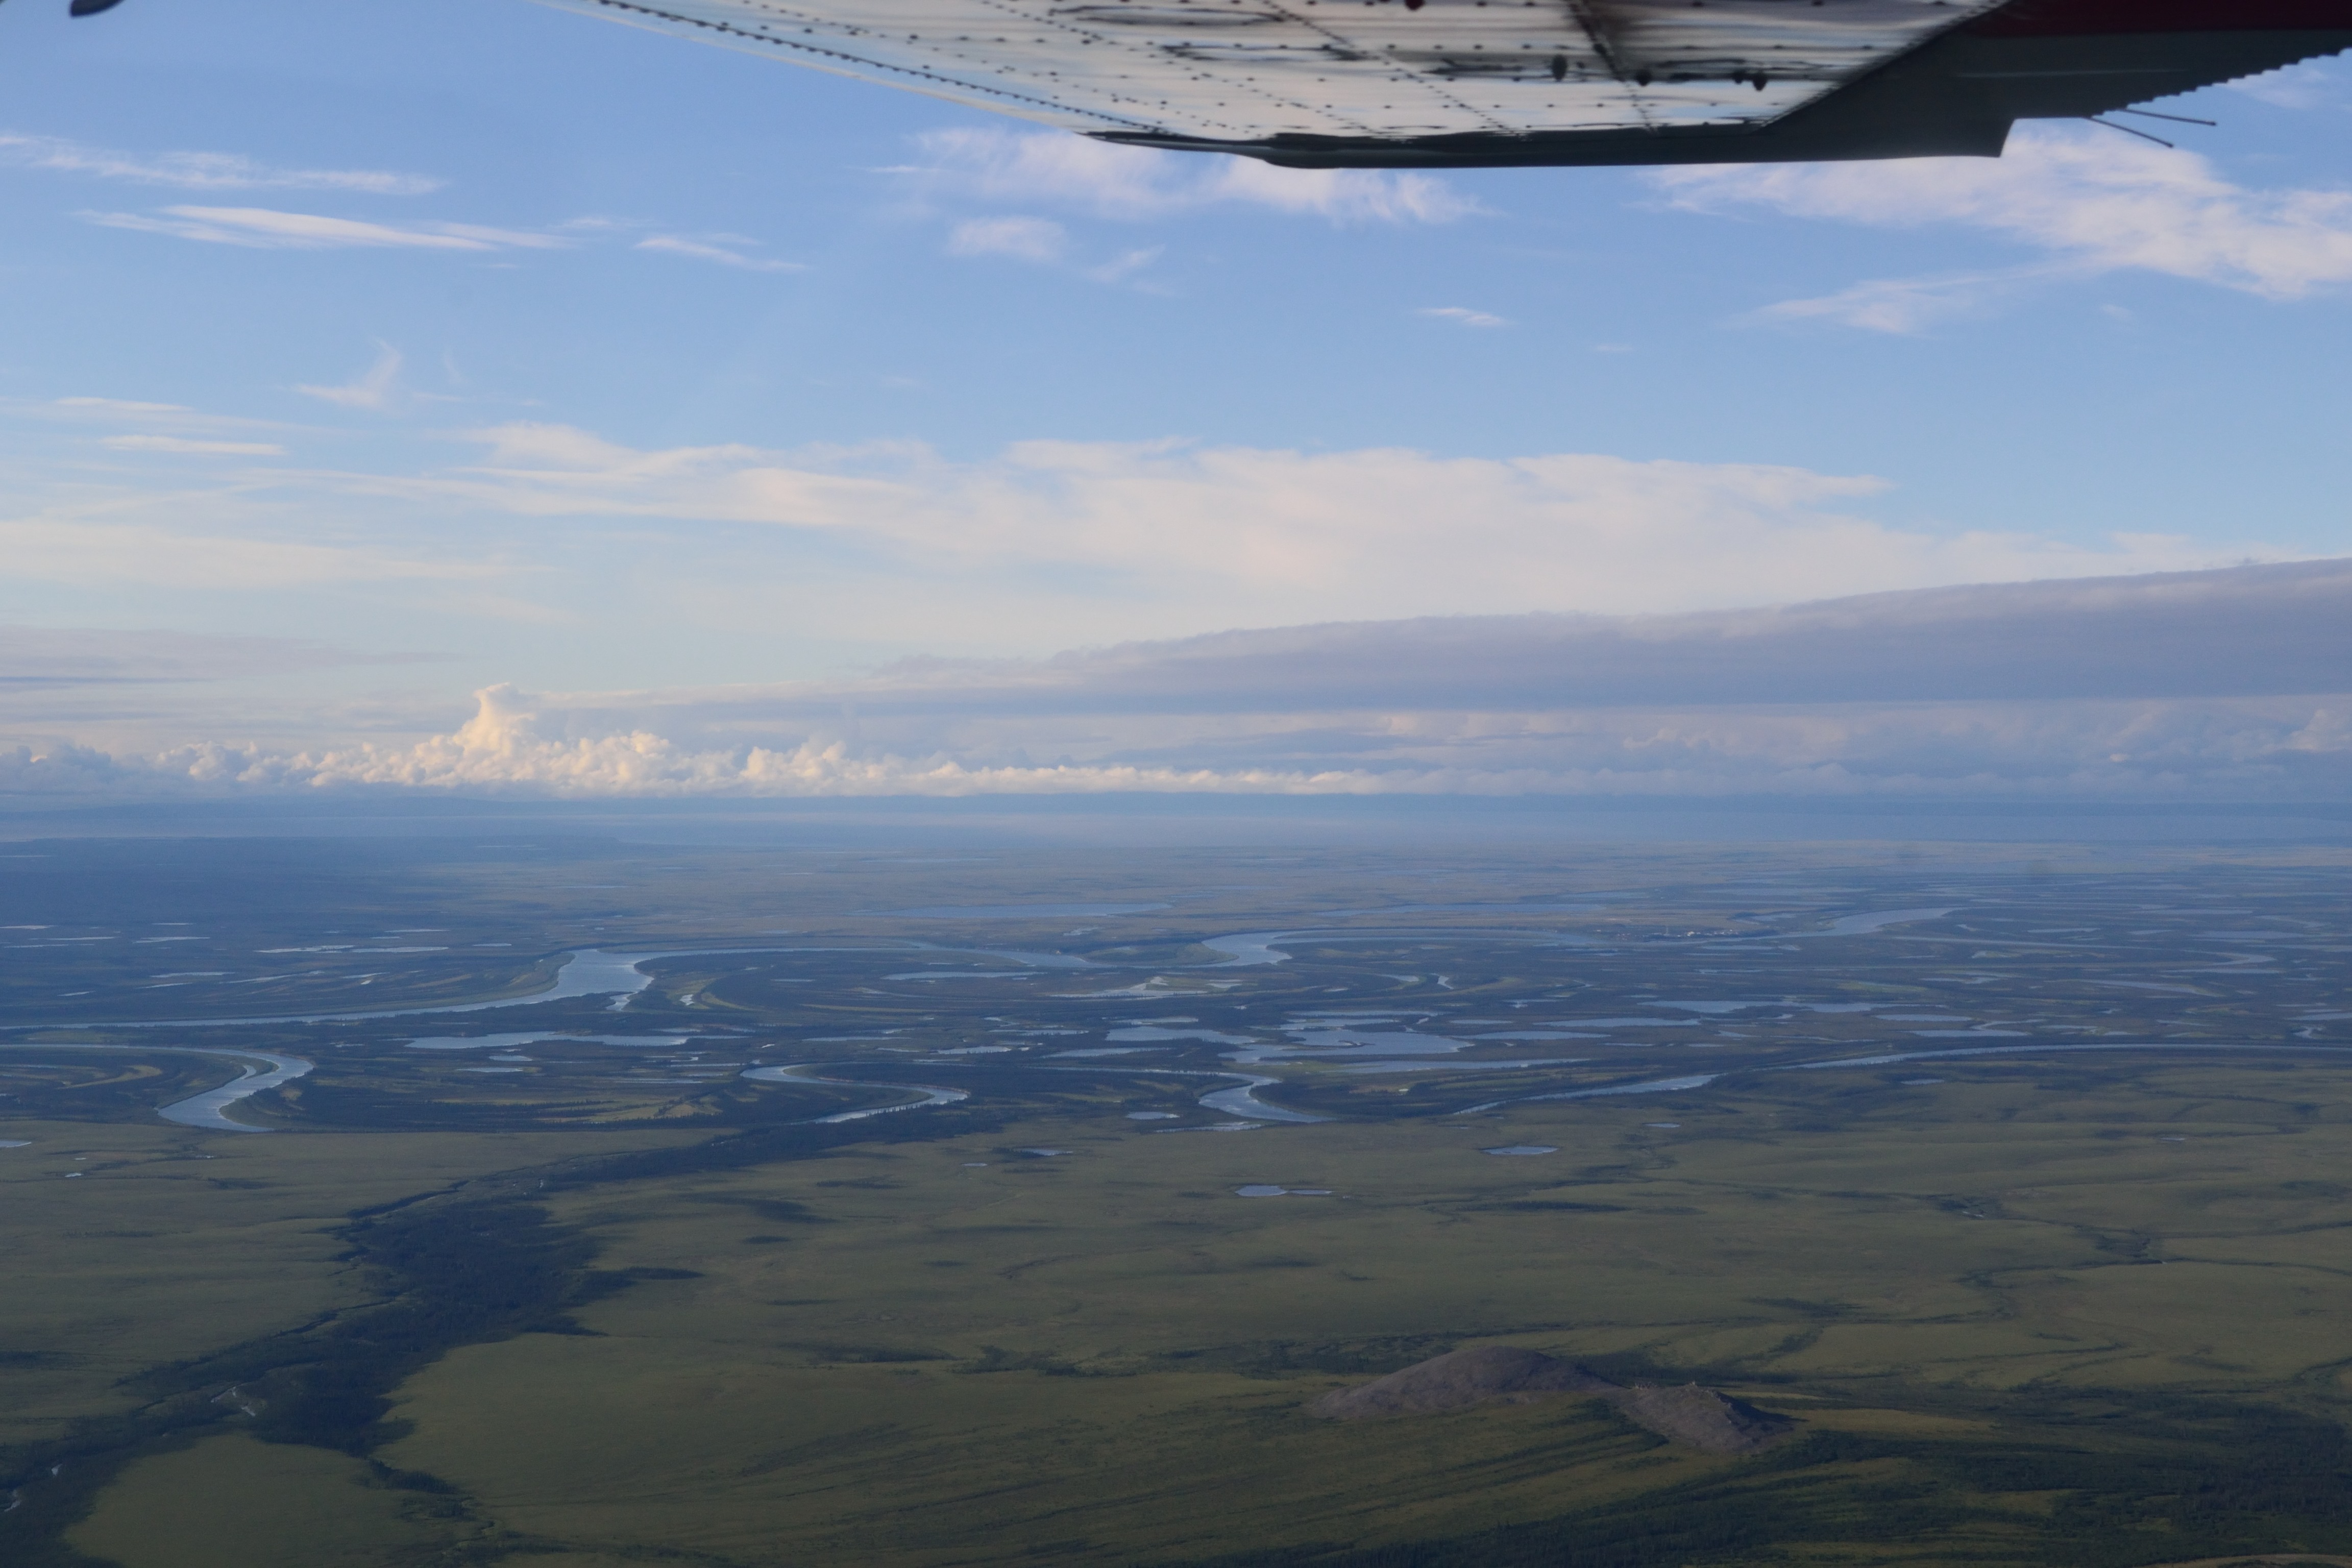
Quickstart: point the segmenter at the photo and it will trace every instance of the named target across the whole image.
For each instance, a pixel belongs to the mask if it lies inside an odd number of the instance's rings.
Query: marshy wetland
[[[1372,855],[1031,850],[967,859],[543,839],[518,843],[63,842],[25,845],[0,893],[0,1183],[11,1288],[0,1296],[0,1560],[29,1565],[949,1564],[1029,1562],[1253,1565],[2163,1563],[2352,1551],[2352,969],[2344,855],[1863,847]],[[1452,1351],[1541,1351],[1623,1387],[1704,1385],[1790,1423],[1769,1447],[1719,1454],[1668,1440],[1588,1392],[1340,1423],[1310,1404]],[[245,1132],[161,1117],[246,1069],[201,1050],[313,1064],[218,1110]]]

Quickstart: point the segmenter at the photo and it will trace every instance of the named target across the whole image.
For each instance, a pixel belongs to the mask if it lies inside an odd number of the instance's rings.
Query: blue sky
[[[0,737],[26,748],[402,745],[453,731],[488,684],[570,694],[829,680],[907,656],[1034,658],[1076,647],[1318,622],[1486,613],[1703,611],[1953,584],[2352,554],[2346,341],[2352,268],[2352,75],[2333,64],[2161,106],[2223,122],[2179,132],[2179,154],[2087,125],[2033,130],[2009,161],[1725,172],[1520,171],[1333,180],[1170,154],[1108,153],[1007,120],[522,3],[142,0],[69,24],[61,0],[22,0],[0,13],[0,212],[12,308],[0,329],[0,620],[19,657],[65,673],[0,708]]]

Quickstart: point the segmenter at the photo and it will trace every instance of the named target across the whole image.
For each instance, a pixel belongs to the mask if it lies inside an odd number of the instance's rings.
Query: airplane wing
[[[1750,162],[1999,154],[2015,120],[2089,116],[2352,47],[2352,0],[546,0],[555,5],[997,110],[1120,143],[1240,153],[1294,167],[1441,167]]]

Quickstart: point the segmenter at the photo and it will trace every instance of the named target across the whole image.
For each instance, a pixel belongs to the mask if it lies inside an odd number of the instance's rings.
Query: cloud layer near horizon
[[[1220,793],[2295,799],[2341,796],[2352,766],[2352,561],[2179,574],[1892,594],[1778,609],[1652,617],[1491,616],[1297,627],[1076,652],[1045,660],[912,661],[857,680],[750,689],[533,697],[505,687],[485,689],[469,722],[417,742],[286,752],[207,742],[141,757],[67,746],[0,754],[0,790],[50,795],[157,795],[366,786],[568,797],[784,796],[1139,792]]]

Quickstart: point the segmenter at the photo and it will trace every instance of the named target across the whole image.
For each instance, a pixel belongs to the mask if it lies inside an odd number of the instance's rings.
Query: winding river
[[[809,950],[768,948],[690,949],[625,955],[594,949],[576,950],[566,958],[551,988],[525,996],[475,1003],[289,1016],[185,1019],[79,1026],[15,1026],[10,1028],[99,1027],[152,1029],[364,1021],[480,1012],[592,996],[614,995],[615,1010],[653,983],[640,965],[666,958]],[[94,1052],[163,1052],[215,1058],[236,1063],[241,1076],[214,1089],[158,1108],[163,1120],[210,1131],[260,1133],[273,1130],[235,1120],[224,1113],[234,1103],[309,1074],[317,1065],[308,1058],[253,1049],[186,1046],[68,1045],[0,1041],[0,1049]],[[824,1124],[958,1102],[969,1098],[968,1090],[810,1077],[807,1081],[915,1091],[926,1097],[908,1103],[838,1113],[815,1120]],[[760,1081],[790,1081],[799,1068],[753,1068],[740,1076]]]
[[[924,1097],[905,1103],[848,1110],[814,1119],[814,1125],[842,1123],[877,1116],[961,1102],[971,1098],[967,1090],[932,1086],[847,1079],[817,1075],[803,1065],[755,1068],[740,1073],[740,1078],[762,1082],[799,1082],[878,1089],[915,1093]]]
[[[224,1114],[227,1107],[239,1100],[309,1074],[316,1064],[308,1058],[257,1050],[173,1046],[153,1047],[40,1044],[0,1041],[0,1047],[45,1051],[169,1053],[227,1059],[241,1068],[240,1077],[225,1085],[159,1108],[158,1114],[166,1121],[205,1130],[257,1133],[273,1130],[236,1121]]]
[[[525,995],[481,1002],[295,1015],[115,1022],[100,1024],[0,1026],[0,1033],[54,1028],[191,1029],[266,1025],[358,1022],[478,1013],[593,996],[612,996],[615,1011],[653,983],[642,964],[668,958],[848,950],[808,945],[677,950],[627,954],[587,948],[570,952],[548,989]],[[158,1108],[163,1120],[211,1131],[264,1132],[271,1130],[230,1119],[226,1110],[240,1100],[299,1079],[316,1068],[308,1058],[252,1049],[181,1046],[41,1045],[0,1041],[0,1047],[49,1051],[165,1051],[220,1058],[238,1064],[241,1076],[216,1089]],[[1391,931],[1373,932],[1309,929],[1233,933],[1202,940],[1202,945],[1226,956],[1211,968],[1255,966],[1289,962],[1274,944],[1286,941],[1454,940],[1459,941],[1532,940],[1559,945],[1600,945],[1578,935],[1538,931]],[[754,1068],[740,1076],[758,1081],[804,1081],[914,1091],[926,1097],[908,1103],[839,1113],[818,1120],[828,1123],[952,1103],[970,1098],[968,1090],[814,1077],[796,1067]],[[1276,1078],[1234,1073],[1212,1075],[1240,1080],[1235,1087],[1210,1091],[1197,1101],[1204,1108],[1259,1121],[1299,1124],[1328,1121],[1258,1100],[1255,1090],[1281,1083]],[[1801,1064],[1768,1070],[1874,1065],[1916,1059],[2038,1050],[2155,1048],[2086,1045],[1996,1047],[1923,1052]],[[1813,936],[1862,934],[1950,912],[1941,909],[1918,909],[1846,916]],[[975,952],[1043,969],[1095,968],[1088,960],[1061,953],[951,948],[917,942],[903,944],[911,950]],[[1668,1079],[1533,1098],[1559,1099],[1670,1091],[1702,1086],[1713,1079]]]

